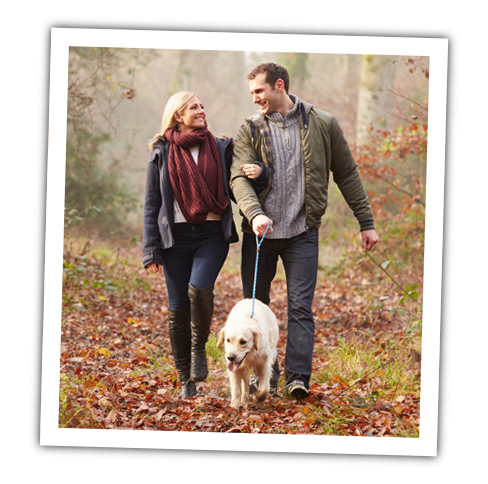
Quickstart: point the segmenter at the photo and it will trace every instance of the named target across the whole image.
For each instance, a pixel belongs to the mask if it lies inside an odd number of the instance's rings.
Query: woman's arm
[[[146,268],[153,264],[161,264],[162,260],[161,237],[159,232],[158,219],[159,214],[162,204],[162,200],[160,188],[160,175],[158,165],[158,156],[161,156],[161,149],[154,149],[147,167],[146,190],[144,208],[143,231],[143,263]]]

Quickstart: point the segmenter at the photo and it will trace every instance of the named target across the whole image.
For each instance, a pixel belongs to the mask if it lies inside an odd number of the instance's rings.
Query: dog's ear
[[[257,352],[261,344],[261,333],[257,331],[253,331],[253,347]]]
[[[225,330],[226,329],[222,328],[219,334],[219,340],[218,338],[217,348],[222,349],[223,345],[224,345],[225,335]]]

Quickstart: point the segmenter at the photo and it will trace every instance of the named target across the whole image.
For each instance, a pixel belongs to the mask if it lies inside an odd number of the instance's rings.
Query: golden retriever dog
[[[218,348],[225,346],[225,354],[231,389],[231,406],[237,409],[243,404],[248,403],[250,399],[249,392],[249,372],[256,371],[259,381],[259,390],[255,394],[257,401],[261,402],[267,398],[269,391],[269,383],[273,365],[277,355],[278,327],[277,319],[268,306],[256,299],[253,317],[251,319],[252,299],[244,299],[235,305],[231,311],[224,327],[219,333]]]

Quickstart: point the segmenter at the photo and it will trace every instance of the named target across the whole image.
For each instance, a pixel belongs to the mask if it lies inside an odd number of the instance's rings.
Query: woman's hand
[[[241,169],[245,176],[251,179],[256,179],[260,175],[262,171],[262,167],[258,164],[242,164]]]
[[[162,267],[160,263],[152,263],[147,266],[147,270],[151,273],[153,274],[162,273]]]

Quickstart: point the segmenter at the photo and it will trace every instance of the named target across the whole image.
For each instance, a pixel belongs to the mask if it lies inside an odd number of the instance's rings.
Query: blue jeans
[[[312,305],[316,285],[318,261],[318,230],[311,230],[289,239],[265,239],[260,247],[259,262],[256,289],[256,298],[268,305],[270,301],[271,282],[275,278],[278,256],[282,259],[286,277],[288,305],[288,328],[285,358],[285,372],[286,384],[299,379],[309,388],[309,383],[312,371],[312,361],[315,329],[312,311]],[[241,273],[244,297],[252,299],[256,253],[256,236],[244,232],[242,247],[242,258]],[[273,370],[272,380],[277,381],[279,374],[279,368],[276,361]]]
[[[208,221],[202,224],[174,223],[173,231],[174,243],[173,247],[162,251],[163,257],[163,269],[168,293],[169,305],[170,309],[182,309],[189,308],[191,303],[188,294],[188,284],[198,289],[203,289],[214,284],[227,256],[230,244],[225,240],[220,221]]]

